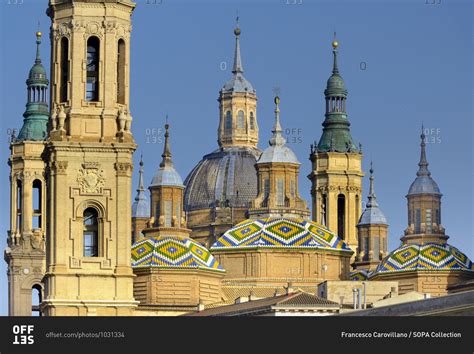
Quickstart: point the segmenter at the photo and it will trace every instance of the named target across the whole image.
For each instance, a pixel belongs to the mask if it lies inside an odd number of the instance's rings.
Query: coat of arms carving
[[[83,163],[83,168],[78,170],[79,172],[77,180],[80,186],[82,193],[93,194],[102,194],[102,189],[104,185],[105,180],[104,175],[104,171],[96,165],[90,166]]]

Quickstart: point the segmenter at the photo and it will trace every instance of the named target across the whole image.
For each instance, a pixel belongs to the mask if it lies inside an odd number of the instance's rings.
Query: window
[[[379,260],[380,256],[379,257],[380,251],[380,237],[378,236],[374,236],[373,241],[374,245],[373,254],[373,260]]]
[[[98,257],[98,216],[97,211],[93,208],[88,208],[84,211],[83,218],[83,255],[87,257]]]
[[[415,232],[416,234],[420,233],[421,229],[421,211],[420,209],[416,209],[415,216]]]
[[[160,210],[160,205],[159,201],[156,205],[155,214],[155,221],[154,226],[159,226]]]
[[[284,180],[282,179],[278,179],[277,182],[277,206],[283,206],[285,205]]]
[[[269,178],[265,178],[264,181],[264,196],[267,197],[268,197],[270,190],[270,182]]]
[[[364,237],[363,240],[363,246],[364,256],[364,260],[369,260],[369,239],[368,237]]]
[[[39,309],[39,306],[42,300],[42,290],[40,285],[39,284],[35,284],[32,288],[32,316],[38,317],[42,315]]]
[[[242,110],[239,110],[237,116],[237,128],[239,129],[243,129],[245,128],[245,124],[244,113]]]
[[[230,111],[227,111],[225,121],[225,131],[230,132],[232,129],[232,115]]]
[[[253,130],[255,129],[255,120],[253,112],[250,112],[250,129]]]
[[[341,194],[338,197],[337,204],[337,208],[338,212],[337,216],[338,224],[338,236],[342,238],[343,239],[345,239],[345,196]]]
[[[98,101],[99,95],[99,57],[100,43],[98,37],[90,37],[87,42],[87,72],[86,95],[86,101]]]
[[[42,226],[42,184],[40,180],[34,180],[33,185],[33,189],[32,208],[33,214],[32,225],[33,229],[40,229]]]
[[[427,233],[431,233],[432,231],[432,210],[430,209],[426,209],[425,214],[426,232]]]
[[[436,219],[435,219],[437,224],[439,225],[441,224],[441,220],[440,211],[439,209],[435,209],[435,215]]]
[[[181,223],[181,206],[179,202],[177,202],[175,208],[176,222],[177,224],[174,226],[179,227],[180,227]]]
[[[121,104],[125,104],[125,43],[123,39],[118,40],[117,63],[117,102]]]
[[[22,228],[22,181],[18,180],[17,181],[17,196],[16,200],[17,206],[17,221],[16,228],[17,230],[21,230]]]
[[[293,179],[291,179],[290,184],[290,192],[292,197],[295,198],[295,180]]]
[[[164,204],[165,209],[164,220],[165,223],[164,224],[165,227],[171,227],[172,225],[172,202],[170,201],[165,201]]]
[[[60,102],[66,102],[68,98],[68,90],[69,68],[68,54],[69,50],[69,42],[67,38],[63,37],[60,43]]]

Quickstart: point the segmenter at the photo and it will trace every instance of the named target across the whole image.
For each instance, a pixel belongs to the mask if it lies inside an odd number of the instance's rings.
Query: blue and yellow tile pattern
[[[141,240],[132,245],[131,259],[133,268],[144,267],[189,268],[198,268],[219,271],[225,271],[222,267],[207,249],[190,239],[180,239],[169,237],[152,238],[154,237]]]
[[[246,220],[236,225],[225,233],[214,243],[210,249],[212,251],[228,249],[269,248],[316,248],[353,252],[339,237],[323,226],[313,222],[301,219],[279,218],[265,218],[267,219]]]

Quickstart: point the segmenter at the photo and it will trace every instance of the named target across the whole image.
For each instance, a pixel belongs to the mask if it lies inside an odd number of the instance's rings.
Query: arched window
[[[338,215],[337,213],[338,219],[337,217],[338,223],[338,236],[342,238],[343,239],[345,239],[345,197],[342,193],[338,195],[337,205]]]
[[[232,130],[232,115],[230,111],[228,111],[226,112],[225,125],[225,130],[228,132]]]
[[[98,37],[90,37],[87,42],[87,72],[86,95],[86,101],[98,101],[99,97],[99,63],[100,43]]]
[[[171,227],[172,225],[172,201],[165,201],[164,204],[164,226],[167,227]]]
[[[416,209],[415,212],[415,233],[418,234],[421,232],[421,209]]]
[[[63,37],[60,43],[60,102],[66,102],[68,98],[68,90],[69,68],[68,54],[69,50],[69,42],[67,38]]]
[[[255,129],[255,120],[253,112],[250,112],[250,129],[253,130]]]
[[[181,225],[181,204],[180,202],[176,202],[175,209],[176,221],[176,225],[173,226],[177,227],[180,227]]]
[[[432,210],[430,209],[426,209],[425,212],[425,219],[426,229],[426,233],[428,233],[428,234],[432,232]]]
[[[95,208],[88,208],[84,211],[83,218],[83,255],[87,257],[98,257],[98,214]]]
[[[285,204],[285,197],[284,184],[284,180],[282,179],[278,179],[277,182],[277,206],[284,206]]]
[[[17,215],[16,226],[16,230],[21,230],[22,228],[22,182],[21,180],[17,180],[17,192],[16,199]]]
[[[125,43],[123,39],[118,40],[117,61],[117,102],[121,104],[125,104],[125,47]]]
[[[244,129],[245,127],[245,123],[244,112],[241,110],[239,110],[237,116],[237,128],[240,129]]]
[[[367,261],[368,259],[369,261],[369,237],[367,236],[363,238],[363,247],[364,255],[363,260]]]
[[[35,284],[32,288],[32,316],[41,316],[41,312],[40,311],[39,306],[42,301],[42,289],[40,285],[39,284]]]
[[[42,185],[41,181],[36,179],[33,183],[33,187],[32,210],[33,211],[32,218],[32,225],[33,229],[40,229],[42,226]]]

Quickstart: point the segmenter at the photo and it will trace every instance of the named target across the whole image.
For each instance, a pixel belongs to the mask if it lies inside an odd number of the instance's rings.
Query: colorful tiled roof
[[[379,265],[374,273],[369,277],[372,277],[378,274],[406,271],[421,270],[461,270],[474,271],[474,266],[471,260],[463,253],[456,248],[448,244],[428,243],[423,245],[415,244],[405,244],[390,253]]]
[[[137,242],[132,245],[131,257],[133,268],[149,267],[166,268],[197,268],[218,271],[225,271],[222,267],[207,249],[190,239],[180,239],[169,237],[163,237],[155,238],[151,237]]]
[[[352,252],[344,242],[339,237],[323,226],[314,222],[301,219],[277,218],[268,218],[266,219],[250,220],[250,219],[243,221],[227,231],[211,246],[211,251],[215,251],[231,249],[268,248],[317,248],[341,251]]]

